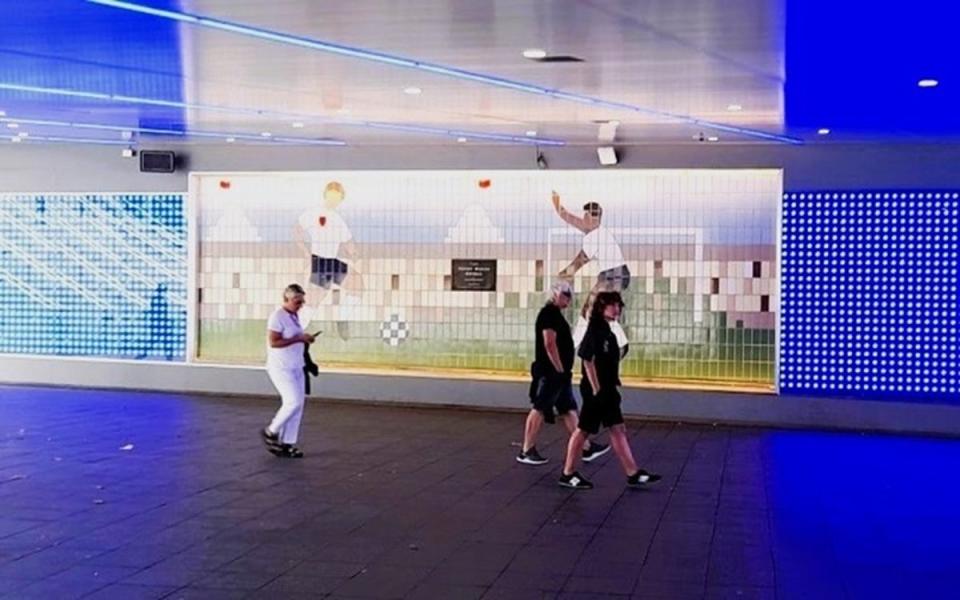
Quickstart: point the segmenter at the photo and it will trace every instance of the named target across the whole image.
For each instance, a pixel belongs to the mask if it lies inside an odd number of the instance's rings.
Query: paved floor
[[[641,463],[664,474],[665,480],[650,490],[626,490],[615,457],[609,455],[582,469],[598,486],[592,491],[572,492],[555,486],[564,439],[557,427],[547,430],[540,449],[552,462],[543,468],[519,465],[513,460],[522,425],[521,415],[437,409],[429,410],[310,403],[304,429],[304,460],[280,460],[266,454],[256,434],[275,408],[271,401],[73,390],[0,387],[0,595],[4,598],[423,598],[599,598],[702,599],[957,598],[960,587],[960,498],[955,471],[960,462],[960,441],[950,440],[631,422],[631,440]]]

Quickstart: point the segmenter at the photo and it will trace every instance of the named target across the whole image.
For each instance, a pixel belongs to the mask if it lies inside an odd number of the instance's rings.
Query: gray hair
[[[299,295],[306,295],[304,290],[299,284],[293,283],[285,287],[283,294],[284,300],[290,300]]]
[[[569,281],[563,280],[562,279],[554,282],[550,289],[549,299],[553,299],[560,295],[565,295],[571,298],[573,297],[573,288]]]

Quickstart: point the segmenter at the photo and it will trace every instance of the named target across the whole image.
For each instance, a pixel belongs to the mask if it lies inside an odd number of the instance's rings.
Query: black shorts
[[[621,266],[605,270],[599,273],[597,279],[598,283],[602,284],[610,288],[611,291],[623,291],[628,289],[631,281],[631,275],[630,271],[626,265]]]
[[[555,413],[562,415],[568,412],[578,410],[572,387],[572,373],[563,374],[555,372],[544,376],[535,377],[532,382],[530,392],[531,405],[543,415],[546,423],[555,423]]]
[[[335,258],[327,258],[311,255],[311,271],[310,282],[314,285],[329,289],[332,284],[340,285],[345,278],[348,272],[348,265],[345,263]]]
[[[585,385],[581,385],[581,393],[583,400],[583,406],[579,418],[579,429],[589,434],[598,434],[601,425],[607,428],[624,423],[621,407],[621,397],[618,389],[614,388],[606,389],[601,389],[599,396],[594,396],[590,384],[584,378]]]

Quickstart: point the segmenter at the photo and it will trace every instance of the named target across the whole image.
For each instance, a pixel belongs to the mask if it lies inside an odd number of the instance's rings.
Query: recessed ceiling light
[[[547,53],[545,50],[537,48],[529,48],[523,50],[522,54],[525,58],[537,60],[538,59],[542,59],[546,57]]]
[[[270,132],[261,132],[261,137],[263,137],[268,138],[272,136],[272,133]]]
[[[7,113],[3,110],[0,110],[0,117],[2,117],[6,116]]]
[[[821,128],[816,132],[820,135],[827,135],[831,133],[831,130],[827,128]]]
[[[527,130],[525,133],[526,136],[530,137],[534,137],[537,135],[537,131],[535,130]]]
[[[735,111],[740,111],[743,109],[742,105],[738,104],[731,104],[727,106],[727,110],[730,111],[737,112]]]
[[[458,137],[456,142],[463,143],[467,142],[467,138],[465,137]]]
[[[291,127],[296,128],[302,128],[305,126],[303,122],[293,122],[292,124],[291,122]]]
[[[231,143],[235,142],[235,138],[231,137],[227,137],[225,141],[228,143]]]
[[[17,143],[22,141],[22,138],[18,137],[14,137],[10,138],[10,141],[14,143]]]
[[[24,131],[17,133],[17,136],[21,138],[24,138],[29,137],[29,133]]]
[[[709,136],[708,138],[707,136],[707,141],[711,142],[715,142],[719,141],[719,137],[715,136]]]
[[[418,95],[422,93],[422,89],[418,87],[414,86],[409,86],[411,87],[407,87],[403,90],[405,94],[412,95]]]
[[[7,127],[11,129],[15,129],[19,128],[19,124],[14,122],[10,122],[12,123],[7,123]]]
[[[930,88],[935,87],[939,85],[939,81],[935,79],[922,79],[918,82],[918,86],[922,88]]]

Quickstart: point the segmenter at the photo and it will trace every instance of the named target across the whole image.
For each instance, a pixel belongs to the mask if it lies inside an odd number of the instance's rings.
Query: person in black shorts
[[[637,487],[660,480],[660,476],[638,468],[628,442],[621,407],[619,368],[622,353],[609,323],[618,319],[623,306],[622,296],[617,292],[602,292],[597,295],[593,306],[587,331],[578,352],[582,362],[582,377],[580,385],[583,405],[578,428],[570,437],[564,468],[558,483],[562,486],[578,489],[590,489],[594,485],[576,471],[577,461],[588,435],[598,433],[601,425],[609,429],[611,444],[627,476],[627,486]]]
[[[535,447],[537,436],[544,422],[555,423],[555,412],[560,415],[569,432],[576,431],[578,421],[577,406],[572,387],[572,370],[574,359],[574,346],[569,326],[562,312],[570,303],[572,298],[572,288],[567,281],[559,281],[551,287],[551,297],[540,311],[536,320],[535,359],[531,366],[532,380],[530,390],[530,397],[533,407],[526,418],[523,447],[515,459],[522,464],[539,465],[546,463],[547,459],[541,456]],[[609,446],[585,440],[586,448],[581,449],[583,460],[590,462],[609,451]]]

